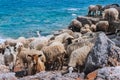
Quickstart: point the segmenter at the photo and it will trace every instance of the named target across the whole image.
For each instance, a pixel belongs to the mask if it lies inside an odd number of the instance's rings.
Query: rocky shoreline
[[[82,39],[84,39],[82,43],[84,43],[83,46],[85,46],[87,42],[84,41],[87,40],[95,45],[90,49],[90,50],[88,54],[83,62],[84,63],[79,64],[77,69],[81,68],[80,69],[80,72],[74,71],[71,73],[62,74],[70,67],[71,67],[66,60],[63,60],[67,62],[67,66],[64,64],[65,69],[59,70],[47,70],[39,72],[33,75],[25,76],[23,76],[27,74],[23,72],[20,72],[22,69],[15,67],[13,72],[10,71],[8,66],[5,66],[3,56],[4,58],[4,52],[3,54],[0,54],[1,57],[0,62],[0,80],[43,80],[120,80],[120,76],[119,78],[120,72],[120,20],[108,20],[104,19],[101,15],[97,16],[97,17],[93,15],[94,16],[87,15],[89,16],[79,16],[71,22],[67,29],[63,29],[55,32],[53,34],[49,39],[51,42],[47,44],[46,42],[43,42],[44,46],[43,44],[42,47],[52,43],[52,39],[54,43],[55,38],[56,39],[59,41],[61,41],[64,45],[66,52],[67,52],[68,47],[71,40],[76,42],[78,44],[77,42],[82,41]],[[26,39],[22,39],[24,38],[15,40],[12,39],[7,41],[5,44],[14,45],[19,41],[19,42],[23,43],[24,47],[26,47],[30,46],[29,44],[37,38],[33,37],[33,38]],[[58,36],[64,33],[65,33],[71,35],[66,37],[62,41],[60,36],[60,39]],[[0,49],[1,53],[3,48],[2,44],[1,43]],[[41,37],[38,33],[38,38],[42,38]],[[42,49],[41,46],[39,48],[37,47],[36,49]],[[74,54],[72,53],[72,51],[70,55]],[[82,55],[81,55],[82,57],[84,56]],[[27,42],[28,40],[28,44]]]

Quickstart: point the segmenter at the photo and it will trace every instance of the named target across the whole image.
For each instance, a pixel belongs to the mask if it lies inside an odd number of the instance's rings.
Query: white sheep
[[[61,41],[59,42],[63,43],[69,38],[73,38],[73,36],[72,36],[67,33],[63,33],[55,37],[55,41]]]
[[[35,38],[29,45],[30,49],[33,49],[40,50],[49,43],[48,42],[49,39],[45,37],[38,37],[40,38]]]
[[[82,47],[77,49],[71,53],[69,63],[68,62],[69,70],[70,74],[71,73],[73,69],[70,68],[74,68],[78,66],[79,66],[79,68],[82,66],[84,66],[85,60],[87,58],[87,54],[88,55],[90,51],[93,46],[93,44],[91,43],[88,44]]]
[[[46,66],[48,70],[51,69],[62,69],[63,63],[63,58],[66,52],[66,51],[63,44],[62,43],[58,41],[57,43],[57,41],[52,43],[48,46],[46,46],[42,48],[42,50],[46,58]]]
[[[81,37],[73,40],[72,39],[72,43],[68,45],[66,50],[67,52],[67,57],[69,57],[73,51],[79,48],[85,46],[83,45],[87,43],[87,41]]]
[[[9,66],[10,70],[12,71],[15,65],[16,60],[17,56],[18,53],[16,52],[15,51],[14,47],[9,46],[5,48],[4,57],[4,61],[6,66]]]

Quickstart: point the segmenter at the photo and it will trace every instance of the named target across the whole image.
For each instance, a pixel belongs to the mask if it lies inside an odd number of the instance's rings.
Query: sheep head
[[[38,62],[39,57],[43,56],[41,54],[39,55],[35,54],[33,55],[28,55],[28,57],[30,57],[32,59],[33,65],[36,65]]]

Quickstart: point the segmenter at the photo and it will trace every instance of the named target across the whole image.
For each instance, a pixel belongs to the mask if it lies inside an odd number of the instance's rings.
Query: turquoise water
[[[48,35],[52,33],[53,31],[58,30],[64,28],[66,28],[69,24],[72,19],[77,17],[79,15],[86,15],[87,13],[87,7],[91,4],[100,4],[104,5],[114,3],[120,3],[120,0],[0,0],[0,37],[5,38],[9,38],[7,37],[13,38],[17,38],[21,36],[29,37],[36,36],[36,31],[41,31],[41,35]]]

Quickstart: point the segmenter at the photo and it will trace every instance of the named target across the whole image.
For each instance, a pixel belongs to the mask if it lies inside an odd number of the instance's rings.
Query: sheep
[[[15,64],[17,56],[18,53],[16,52],[15,51],[14,47],[9,46],[5,48],[4,57],[4,62],[6,66],[9,66],[11,72],[12,71],[13,71]]]
[[[119,4],[110,4],[105,6],[101,9],[104,11],[106,9],[113,8],[120,7]]]
[[[13,39],[7,39],[4,43],[7,47],[7,45],[11,46],[15,46],[17,42],[17,40]]]
[[[42,51],[40,51],[33,49],[30,50],[29,48],[24,48],[24,45],[23,47],[20,43],[17,45],[16,46],[18,53],[17,57],[18,55],[18,60],[22,63],[24,67],[22,68],[26,68],[24,69],[28,68],[28,72],[30,75],[30,71],[31,71],[29,67],[29,66],[32,67],[31,62],[32,59],[29,57],[27,56],[29,55],[33,55],[37,54],[38,55],[42,55],[40,58],[40,59],[43,63],[47,61],[46,60],[45,56]]]
[[[96,31],[102,31],[107,32],[109,27],[109,22],[107,21],[98,21],[100,22],[96,23]]]
[[[63,33],[61,34],[57,36],[56,36],[52,42],[57,41],[61,42],[62,43],[67,42],[65,41],[69,38],[73,39],[73,36],[72,36],[67,33]],[[49,40],[49,42],[50,42],[50,41]]]
[[[103,14],[102,13],[102,6],[100,5],[91,5],[87,8],[89,9],[88,13],[88,17],[89,16],[93,15],[91,16],[97,16],[98,15],[98,11],[100,11],[100,14],[99,15]],[[92,11],[92,15],[91,13]]]
[[[92,32],[96,32],[96,25],[92,24],[90,28],[90,29]]]
[[[82,23],[79,21],[75,19],[74,18],[68,27],[68,29],[72,30],[74,32],[80,32],[81,26],[82,28]]]
[[[29,45],[30,49],[33,49],[40,50],[49,43],[48,42],[49,39],[45,37],[41,37],[39,38],[35,38]]]
[[[75,38],[73,39],[79,38],[83,35],[82,34],[78,32],[74,32],[73,36]]]
[[[35,39],[31,38],[27,39],[23,37],[19,37],[18,39],[8,39],[3,43],[6,45],[14,46],[15,47],[18,42],[20,42],[25,46],[23,47],[27,48],[29,47],[29,43]]]
[[[56,31],[53,33],[54,35],[55,36],[59,35],[63,33],[68,33],[69,35],[73,35],[74,33],[72,30],[68,29],[64,29]]]
[[[103,18],[104,19],[109,21],[118,20],[119,14],[118,10],[114,8],[108,8],[110,9],[105,9],[103,12],[102,16]]]
[[[66,58],[70,58],[69,57],[73,51],[79,48],[84,46],[87,42],[87,40],[86,40],[81,37],[81,38],[76,39],[72,40],[72,43],[68,45],[66,50],[67,52]]]
[[[25,48],[29,48],[29,45],[32,40],[33,42],[33,39],[27,39],[23,37],[19,37],[17,40],[17,42],[21,42],[24,46]]]
[[[94,45],[92,43],[88,43],[88,44],[82,47],[75,50],[71,53],[68,65],[69,66],[68,71],[69,69],[69,73],[71,73],[73,69],[72,68],[78,67],[79,68],[78,71],[83,69],[80,68],[83,67],[88,54],[89,54],[90,51]]]
[[[4,43],[1,43],[0,46],[0,53],[4,54],[5,47],[6,47]]]
[[[93,32],[90,30],[90,26],[87,24],[85,25],[83,26],[85,27],[82,27],[80,32],[83,34],[87,33],[88,32]]]
[[[30,70],[28,74],[32,74],[32,75],[42,71],[45,71],[45,67],[44,62],[42,62],[40,58],[42,55],[41,54],[37,55],[39,54],[35,54],[33,55],[29,55],[27,56],[32,58],[31,63],[32,66],[28,66],[29,69],[27,70]]]
[[[120,18],[120,7],[115,7],[115,9],[117,9],[119,13],[119,20]]]
[[[63,63],[63,58],[66,52],[66,51],[63,44],[61,42],[57,41],[56,41],[52,43],[48,46],[43,47],[42,50],[46,58],[46,62],[45,65],[47,68],[46,67],[47,70],[56,69],[62,69]]]

